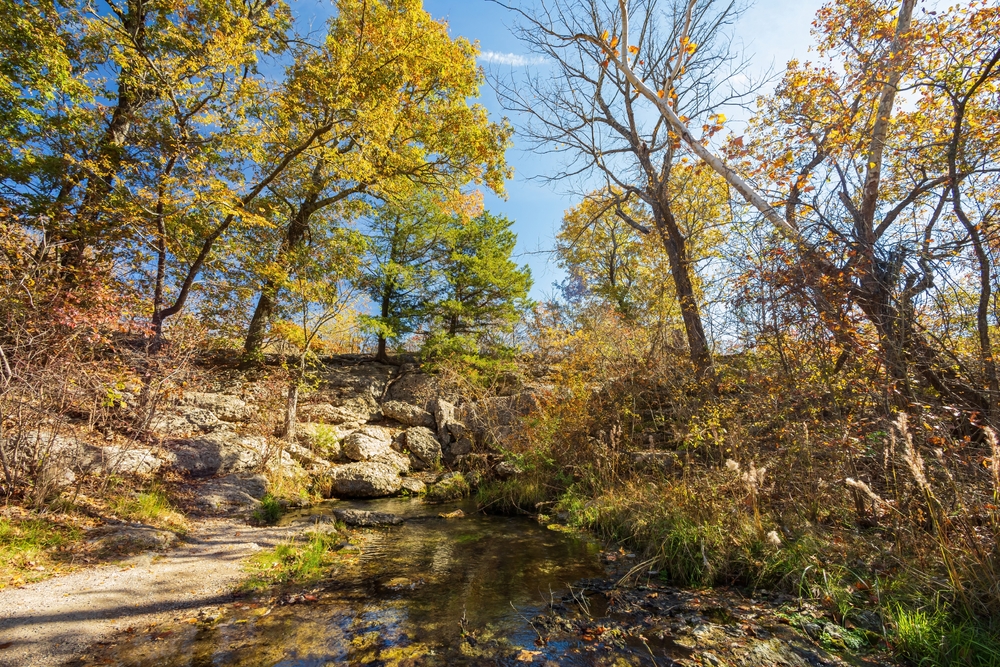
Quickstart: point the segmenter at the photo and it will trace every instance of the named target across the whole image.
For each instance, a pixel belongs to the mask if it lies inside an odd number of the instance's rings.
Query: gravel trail
[[[46,667],[60,665],[77,658],[91,645],[115,633],[172,618],[180,614],[186,617],[196,614],[199,609],[230,601],[232,587],[243,578],[242,561],[257,551],[274,546],[304,529],[302,525],[265,528],[256,528],[228,519],[200,520],[181,546],[162,553],[148,552],[118,564],[100,566],[18,588],[0,590],[0,667]]]

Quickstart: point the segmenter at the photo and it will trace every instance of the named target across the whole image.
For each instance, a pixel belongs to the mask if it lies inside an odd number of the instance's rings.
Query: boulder
[[[203,508],[214,510],[225,510],[229,509],[246,510],[255,509],[259,504],[259,499],[266,494],[268,485],[267,480],[263,475],[238,475],[233,474],[208,481],[198,487],[196,503]]]
[[[149,448],[128,448],[116,446],[101,446],[95,448],[94,464],[104,473],[149,475],[156,472],[162,467],[163,461]]]
[[[469,431],[463,423],[455,421],[453,421],[446,424],[446,427],[450,436],[451,441],[455,442],[470,435]]]
[[[402,481],[396,469],[383,463],[364,461],[334,467],[326,478],[328,482],[327,495],[332,497],[351,498],[370,498],[390,496],[398,493],[402,485]]]
[[[410,458],[392,449],[389,449],[372,457],[370,461],[386,465],[396,470],[398,474],[407,474],[410,470]]]
[[[329,403],[319,403],[299,406],[298,413],[301,418],[309,421],[332,425],[352,423],[363,423],[369,421],[372,417],[372,411],[366,406],[347,405],[335,406]]]
[[[450,441],[450,434],[448,430],[448,424],[455,421],[455,406],[451,403],[440,398],[433,400],[433,412],[437,428],[437,435],[442,444],[448,444]]]
[[[320,469],[328,467],[331,464],[325,459],[306,448],[296,444],[285,444],[285,451],[293,460],[306,469]]]
[[[343,439],[342,447],[344,456],[353,461],[364,461],[369,460],[380,454],[391,450],[392,436],[387,429],[375,426],[366,426],[350,434]]]
[[[244,400],[232,395],[218,393],[196,392],[186,392],[181,400],[182,404],[210,411],[221,420],[229,422],[238,422],[247,421],[252,416],[253,411]]]
[[[18,451],[19,455],[13,461],[22,471],[36,475],[35,495],[37,500],[46,500],[56,496],[59,492],[75,483],[77,479],[77,473],[87,472],[92,462],[92,449],[86,442],[71,435],[60,435],[53,431],[40,429],[16,434],[0,445],[9,451]]]
[[[87,541],[102,550],[120,553],[134,553],[149,550],[164,550],[170,547],[178,537],[172,532],[155,528],[147,525],[132,525],[130,526],[116,526],[110,529],[100,529],[100,534]]]
[[[417,426],[431,428],[435,426],[434,416],[429,412],[417,406],[399,401],[387,401],[382,404],[382,411],[385,417],[396,421],[408,426]]]
[[[335,517],[340,521],[349,526],[362,527],[373,527],[402,524],[404,519],[397,515],[389,513],[370,511],[355,509],[340,509],[334,511]]]
[[[430,428],[418,426],[409,428],[405,432],[405,445],[411,455],[411,462],[414,469],[421,470],[433,467],[439,464],[442,453],[441,447]]]
[[[494,470],[496,477],[502,480],[516,476],[522,472],[520,468],[515,463],[507,461],[502,461],[497,464]]]
[[[681,467],[682,463],[676,451],[662,450],[651,450],[649,451],[639,451],[630,453],[630,457],[634,467],[638,470],[654,470],[667,471],[677,467]]]
[[[425,483],[419,479],[412,477],[404,477],[402,480],[402,489],[414,495],[420,494],[425,492],[427,487]]]
[[[325,459],[332,461],[339,461],[343,459],[342,442],[345,437],[360,428],[362,424],[353,422],[336,425],[331,425],[308,422],[296,424],[296,438],[299,443]]]
[[[470,490],[468,483],[463,475],[457,472],[453,472],[445,475],[435,484],[429,488],[425,497],[432,502],[441,502],[459,499],[469,494]]]
[[[241,436],[230,431],[223,431],[195,438],[172,441],[170,457],[174,467],[194,477],[205,477],[221,474],[254,472],[262,466],[268,453],[266,440],[259,436]]]
[[[437,377],[423,373],[416,364],[404,364],[400,369],[400,373],[392,382],[387,392],[387,398],[394,401],[398,401],[418,406],[431,411],[432,399],[440,394],[440,382]]]
[[[230,428],[211,411],[203,408],[188,406],[180,406],[168,412],[156,413],[149,424],[149,430],[156,434],[166,437],[181,437],[196,433],[207,433]]]
[[[466,437],[462,437],[456,441],[451,443],[449,450],[450,455],[453,457],[469,454],[472,450],[473,443],[471,439]]]

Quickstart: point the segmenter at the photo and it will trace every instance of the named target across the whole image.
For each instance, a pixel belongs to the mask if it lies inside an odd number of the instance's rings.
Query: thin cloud
[[[547,64],[547,60],[543,57],[539,56],[522,55],[513,53],[504,53],[492,51],[484,51],[478,55],[479,60],[489,63],[516,67],[535,66]]]

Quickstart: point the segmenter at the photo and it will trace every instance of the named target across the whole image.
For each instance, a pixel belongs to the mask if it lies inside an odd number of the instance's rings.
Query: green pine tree
[[[527,296],[532,284],[530,269],[526,266],[518,266],[511,257],[516,243],[516,235],[510,229],[513,223],[505,217],[485,212],[477,217],[467,220],[451,218],[445,231],[437,262],[440,279],[436,300],[432,308],[439,330],[450,338],[463,337],[479,341],[488,333],[496,331],[510,331],[528,303]]]

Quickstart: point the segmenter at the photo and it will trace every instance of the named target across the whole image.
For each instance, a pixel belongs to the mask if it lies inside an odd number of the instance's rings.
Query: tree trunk
[[[116,105],[94,155],[95,170],[88,175],[80,207],[69,229],[64,230],[59,236],[65,248],[61,257],[61,264],[68,270],[67,276],[70,281],[76,280],[73,274],[81,269],[87,245],[99,232],[99,221],[100,209],[111,190],[113,181],[121,169],[126,143],[137,111],[150,97],[148,86],[144,88],[132,82],[137,78],[134,63],[141,62],[142,56],[131,54],[118,75]],[[120,15],[121,29],[127,35],[132,47],[141,54],[146,48],[146,20],[150,5],[142,0],[128,0],[126,14]]]
[[[380,315],[384,324],[389,315],[392,303],[393,291],[391,287],[387,285],[383,288],[380,306]],[[387,340],[385,336],[380,334],[378,338],[378,347],[375,360],[384,363],[389,363],[386,347]]]
[[[691,359],[701,377],[712,375],[712,360],[709,346],[702,322],[700,311],[691,276],[690,260],[687,254],[686,242],[678,227],[675,219],[668,207],[657,207],[654,211],[656,226],[663,244],[666,249],[677,296],[681,311]]]
[[[244,361],[252,360],[259,354],[263,345],[265,334],[277,305],[278,286],[269,278],[263,285],[245,338],[243,354]],[[313,211],[316,196],[312,196],[298,207],[290,221],[276,261],[282,262],[287,253],[295,249],[304,241],[308,226],[308,220]]]
[[[300,382],[297,380],[291,383],[288,388],[286,402],[286,408],[283,437],[289,442],[294,442],[296,437],[297,411],[297,405]]]

